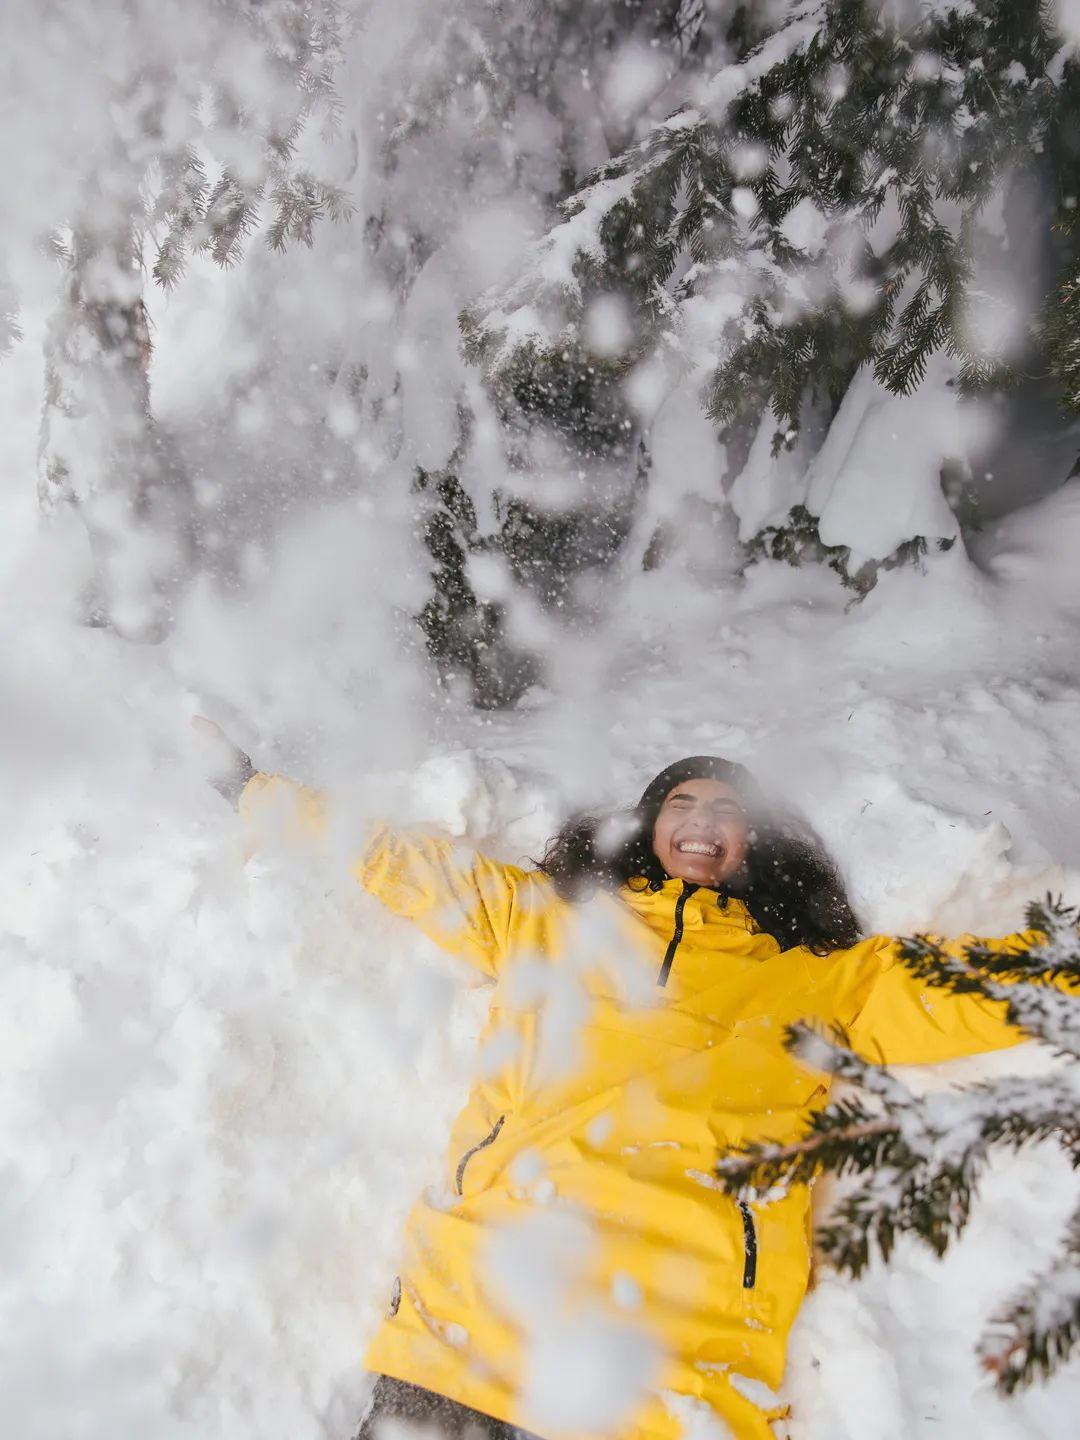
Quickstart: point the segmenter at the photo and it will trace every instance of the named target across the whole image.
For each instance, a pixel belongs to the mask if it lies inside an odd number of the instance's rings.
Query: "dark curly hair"
[[[724,891],[742,899],[755,922],[785,949],[804,945],[820,955],[855,944],[861,933],[838,872],[811,826],[792,815],[774,813],[746,768],[716,756],[696,756],[674,763],[654,778],[635,807],[605,814],[588,813],[572,816],[548,843],[536,867],[552,879],[559,894],[572,901],[583,900],[600,888],[615,890],[622,886],[659,889],[669,877],[653,851],[652,834],[660,806],[674,787],[692,778],[713,778],[731,783],[750,816],[750,845],[746,861]]]

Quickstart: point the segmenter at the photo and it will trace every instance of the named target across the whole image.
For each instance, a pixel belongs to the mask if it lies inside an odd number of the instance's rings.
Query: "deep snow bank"
[[[360,809],[390,807],[470,833],[513,859],[534,849],[566,802],[624,797],[674,754],[707,749],[738,754],[787,791],[828,837],[871,927],[894,930],[933,923],[998,931],[1016,924],[1024,899],[1050,885],[1080,892],[1075,611],[1068,570],[1080,533],[1080,503],[1068,490],[986,536],[976,569],[957,555],[939,557],[926,575],[897,571],[852,613],[831,577],[764,567],[708,596],[668,572],[641,576],[632,606],[575,651],[576,686],[485,725],[464,714],[412,725],[405,767],[370,711],[352,709],[353,671],[319,668],[312,651],[343,661],[328,610],[310,609],[300,638],[284,621],[266,638],[262,610],[221,611],[213,628],[195,600],[168,648],[137,648],[71,623],[78,536],[26,540],[9,581],[24,603],[1,621],[16,709],[7,708],[3,886],[3,1389],[10,1432],[24,1437],[348,1435],[362,1397],[358,1360],[388,1290],[398,1229],[412,1194],[432,1176],[448,1121],[464,1089],[483,992],[464,990],[439,957],[349,888],[336,861],[244,853],[234,815],[202,781],[185,722],[195,705],[248,706],[246,739],[278,726],[302,734],[301,711],[324,715],[321,780]],[[1049,1149],[998,1165],[970,1235],[943,1265],[912,1248],[856,1286],[826,1278],[808,1305],[794,1341],[791,1386],[801,1440],[942,1435],[1057,1436],[1080,1398],[1076,1370],[1006,1407],[990,1396],[970,1354],[976,1322],[1048,1249],[1071,1188],[1062,1161]],[[310,552],[302,545],[267,579],[269,613],[286,616]],[[420,671],[399,664],[400,695],[422,695]],[[1024,1054],[979,1065],[1039,1064]]]

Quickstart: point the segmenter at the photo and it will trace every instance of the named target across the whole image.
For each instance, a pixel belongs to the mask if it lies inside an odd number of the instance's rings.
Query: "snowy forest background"
[[[349,889],[337,866],[246,852],[233,815],[211,788],[190,716],[207,713],[264,765],[326,787],[359,816],[388,811],[446,825],[510,860],[533,854],[570,807],[625,800],[675,755],[710,750],[748,763],[811,819],[837,858],[868,930],[1009,931],[1033,895],[1080,892],[1080,672],[1077,667],[1080,415],[1077,201],[1080,5],[930,0],[737,5],[726,0],[500,0],[24,0],[0,14],[6,186],[0,229],[3,643],[2,1088],[0,1373],[10,1432],[29,1437],[349,1436],[365,1391],[358,1360],[388,1291],[398,1230],[464,1091],[483,996]],[[912,1244],[856,1282],[823,1273],[797,1329],[789,1383],[795,1440],[1062,1436],[1080,1399],[1076,1366],[1006,1402],[979,1369],[974,1343],[986,1317],[1051,1256],[1076,1196],[1067,1159],[1050,1143],[993,1162],[969,1231],[943,1262]],[[1031,1048],[919,1077],[924,1087],[1055,1064]]]

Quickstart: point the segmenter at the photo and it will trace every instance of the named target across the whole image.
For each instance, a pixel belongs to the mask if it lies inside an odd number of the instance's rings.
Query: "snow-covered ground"
[[[39,530],[30,499],[35,371],[12,361],[4,544],[2,916],[2,1380],[6,1432],[21,1437],[348,1436],[363,1396],[359,1357],[385,1302],[402,1214],[438,1162],[442,1138],[466,1084],[484,996],[343,879],[341,859],[247,854],[234,812],[206,785],[188,717],[201,709],[230,726],[261,762],[312,777],[359,813],[388,810],[446,824],[517,860],[535,850],[567,804],[630,797],[661,764],[684,752],[721,751],[752,763],[815,822],[839,859],[869,926],[898,932],[922,925],[1000,933],[1018,922],[1025,899],[1049,888],[1080,891],[1080,679],[1076,667],[1080,487],[1068,487],[983,536],[973,560],[955,550],[891,574],[855,609],[830,573],[761,565],[740,578],[720,554],[705,585],[692,553],[631,580],[618,615],[552,651],[547,685],[514,714],[484,717],[436,695],[421,660],[394,640],[395,575],[411,543],[394,511],[335,500],[290,529],[243,600],[190,594],[166,644],[140,647],[73,621],[87,558],[76,520]],[[994,1398],[971,1353],[980,1320],[1049,1251],[1069,1205],[1070,1177],[1051,1146],[996,1166],[968,1236],[942,1264],[911,1246],[856,1285],[823,1275],[795,1332],[790,1383],[797,1440],[899,1440],[976,1432],[985,1437],[1061,1437],[1080,1401],[1077,1367],[1007,1405]],[[1025,1052],[954,1068],[959,1077],[1043,1061]]]

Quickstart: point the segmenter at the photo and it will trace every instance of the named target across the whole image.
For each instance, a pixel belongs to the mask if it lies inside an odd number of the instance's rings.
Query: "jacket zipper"
[[[480,1141],[468,1149],[460,1159],[456,1173],[456,1192],[459,1196],[463,1196],[463,1183],[466,1167],[473,1156],[481,1150],[491,1145],[497,1138],[505,1122],[506,1116],[504,1115],[499,1117],[490,1133]]]
[[[744,1239],[744,1267],[742,1284],[744,1289],[755,1288],[757,1267],[757,1238],[754,1218],[749,1205],[739,1200],[738,1205],[742,1219]]]
[[[683,934],[683,913],[687,899],[699,888],[696,884],[684,881],[683,890],[675,905],[675,922],[673,934],[667,948],[657,981],[657,985],[662,987],[666,985],[675,956]]]

